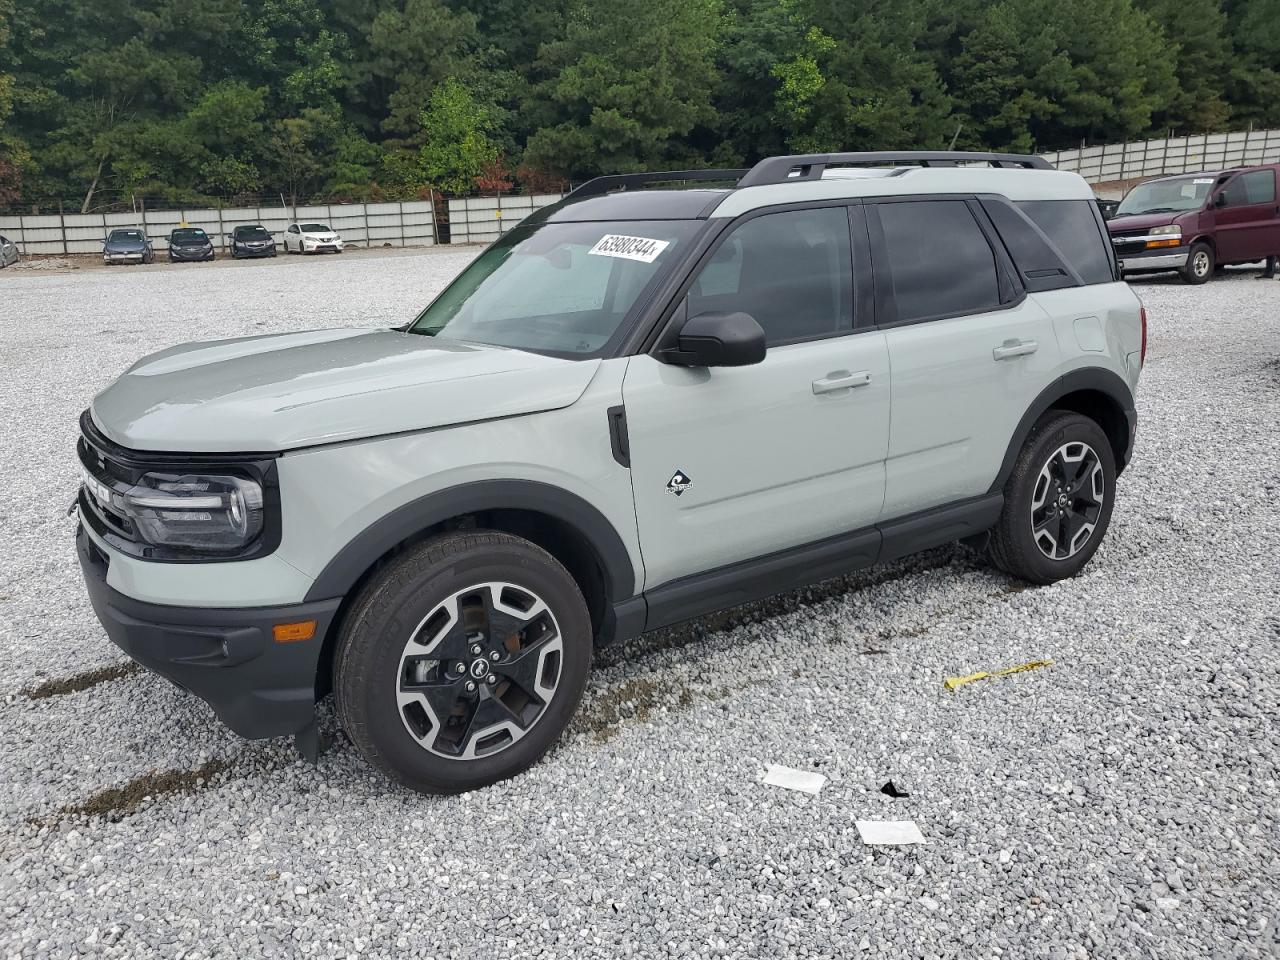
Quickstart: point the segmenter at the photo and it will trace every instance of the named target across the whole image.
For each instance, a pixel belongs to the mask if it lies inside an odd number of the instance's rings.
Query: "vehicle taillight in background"
[[[1141,341],[1140,366],[1144,366],[1147,349],[1148,335],[1148,319],[1145,307],[1140,308],[1141,330]]]

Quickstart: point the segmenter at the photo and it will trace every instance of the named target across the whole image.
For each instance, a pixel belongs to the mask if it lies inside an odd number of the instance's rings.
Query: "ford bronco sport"
[[[597,178],[529,218],[485,250],[415,320],[395,329],[325,330],[176,346],[139,361],[96,398],[81,419],[78,549],[92,603],[110,638],[135,659],[204,698],[227,725],[248,738],[292,734],[304,756],[320,750],[314,705],[332,690],[339,722],[364,758],[416,790],[449,793],[483,786],[529,767],[559,738],[583,694],[594,646],[958,539],[986,547],[998,567],[1039,585],[1077,574],[1103,539],[1136,429],[1134,394],[1145,352],[1145,313],[1118,274],[1104,225],[1085,181],[1031,156],[902,153],[773,157],[746,171],[700,171]]]

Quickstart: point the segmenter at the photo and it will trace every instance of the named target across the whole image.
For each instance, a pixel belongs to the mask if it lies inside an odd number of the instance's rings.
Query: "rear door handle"
[[[1033,340],[1008,339],[1003,342],[1001,346],[994,348],[993,353],[994,360],[998,361],[1035,353],[1038,348],[1037,342]]]
[[[842,370],[833,372],[824,378],[812,381],[812,390],[814,394],[819,395],[869,385],[871,381],[871,371],[865,371],[851,372]]]

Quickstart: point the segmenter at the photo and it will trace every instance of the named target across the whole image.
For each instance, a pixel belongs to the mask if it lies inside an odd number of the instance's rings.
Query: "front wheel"
[[[1116,472],[1114,455],[1107,436],[1096,422],[1075,412],[1051,411],[1031,430],[1004,489],[1004,509],[990,541],[990,555],[997,567],[1033,583],[1046,584],[1077,575],[1097,550],[1108,527],[1114,499]]]
[[[1186,265],[1180,272],[1182,279],[1189,284],[1198,285],[1207,282],[1214,274],[1216,265],[1213,249],[1205,242],[1196,242],[1191,248]]]
[[[591,663],[592,631],[586,605],[575,581],[552,556],[528,541],[500,532],[474,531],[439,535],[402,554],[365,586],[341,628],[335,655],[335,699],[340,722],[363,758],[407,786],[424,793],[459,793],[514,776],[535,763],[557,740],[579,705]]]

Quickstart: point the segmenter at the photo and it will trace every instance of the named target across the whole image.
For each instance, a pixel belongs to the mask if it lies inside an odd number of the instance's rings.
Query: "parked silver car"
[[[4,236],[0,235],[0,268],[4,267],[17,262],[20,258],[17,247],[14,243]]]

